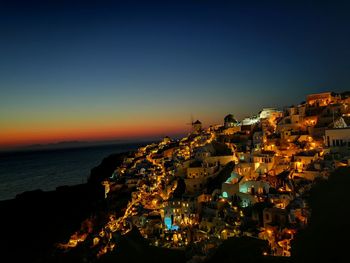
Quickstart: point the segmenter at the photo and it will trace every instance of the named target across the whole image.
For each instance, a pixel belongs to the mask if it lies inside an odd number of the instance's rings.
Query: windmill
[[[191,123],[186,123],[186,125],[191,125],[190,133],[192,131],[194,122],[193,116],[191,113],[190,122]]]

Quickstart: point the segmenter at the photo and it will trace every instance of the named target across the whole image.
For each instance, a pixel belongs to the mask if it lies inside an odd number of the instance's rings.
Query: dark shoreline
[[[67,240],[71,234],[78,230],[82,221],[91,216],[106,208],[106,203],[104,197],[104,188],[100,183],[106,178],[110,176],[113,172],[122,162],[128,151],[123,153],[113,154],[103,159],[100,165],[92,169],[87,183],[73,186],[62,186],[58,187],[53,191],[44,191],[38,190],[30,191],[19,194],[13,199],[0,201],[0,231],[1,235],[0,240],[1,253],[0,258],[0,262],[45,262],[57,242],[63,242]]]
[[[39,189],[43,191],[52,191],[59,187],[66,185],[72,186],[87,183],[92,168],[98,166],[108,155],[132,151],[150,142],[134,142],[132,143],[126,143],[102,145],[59,149],[45,149],[25,151],[0,152],[0,201],[10,200],[15,198],[15,197],[29,191],[35,191]]]

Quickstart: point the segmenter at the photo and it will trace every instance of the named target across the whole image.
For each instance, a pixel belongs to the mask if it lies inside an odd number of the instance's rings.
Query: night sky
[[[258,112],[262,107],[276,106],[281,107],[299,103],[310,93],[329,91],[341,92],[349,89],[350,79],[350,5],[343,1],[330,1],[326,3],[319,1],[184,1],[67,1],[9,1],[0,2],[0,148],[37,143],[44,143],[71,140],[97,140],[155,137],[178,134],[188,131],[191,115],[206,125],[220,123],[227,113],[232,113],[239,119]]]

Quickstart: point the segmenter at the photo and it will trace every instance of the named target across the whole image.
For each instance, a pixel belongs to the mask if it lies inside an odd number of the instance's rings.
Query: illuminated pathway
[[[149,185],[149,192],[145,191],[142,187],[138,187],[136,192],[133,193],[133,198],[128,203],[123,216],[122,216],[117,219],[113,216],[110,216],[109,222],[105,225],[99,233],[99,237],[93,238],[93,248],[100,244],[104,243],[97,254],[98,257],[114,249],[116,245],[112,239],[112,233],[119,231],[123,236],[132,229],[132,225],[126,221],[132,216],[138,215],[137,214],[135,207],[145,200],[151,200],[152,197],[159,195],[164,201],[168,200],[171,195],[178,185],[174,184],[172,185],[166,184],[165,188],[166,192],[165,195],[161,190],[161,184],[167,174],[164,165],[156,162],[152,157],[152,152],[145,157],[145,158],[156,167],[160,170],[160,174],[156,173],[157,179]],[[72,235],[67,244],[59,244],[59,247],[63,249],[68,249],[76,247],[80,243],[85,241],[89,233],[79,233],[77,232]],[[195,137],[193,141],[190,142],[190,148],[193,152],[193,148],[200,147],[212,142],[214,140],[215,136],[214,132],[209,132],[211,136],[202,143],[199,143],[200,136]],[[171,186],[170,191],[166,190]],[[105,243],[100,241],[104,239]]]
[[[135,205],[139,204],[141,200],[147,200],[151,197],[157,194],[160,188],[160,184],[162,180],[166,174],[164,166],[155,162],[151,157],[151,153],[146,157],[149,162],[161,169],[161,178],[156,181],[156,185],[150,188],[152,192],[148,193],[141,188],[139,188],[135,195],[137,197],[128,203],[127,207],[123,216],[118,218],[117,220],[111,219],[100,233],[108,232],[107,229],[113,232],[120,231],[123,235],[129,232],[132,228],[132,224],[129,224],[129,228],[125,229],[124,228],[126,224],[126,221],[130,216],[138,214],[133,209]],[[111,235],[108,235],[108,241],[107,245],[101,248],[97,256],[99,257],[115,247],[111,240]],[[165,201],[169,197],[170,193],[165,198],[161,195]],[[171,193],[177,188],[173,186]],[[102,234],[103,237],[106,234]]]

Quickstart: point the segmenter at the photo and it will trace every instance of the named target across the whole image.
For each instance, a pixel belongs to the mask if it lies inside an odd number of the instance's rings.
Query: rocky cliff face
[[[46,262],[54,247],[55,243],[65,240],[75,231],[79,229],[82,221],[87,218],[99,214],[106,206],[104,196],[104,189],[101,183],[104,179],[110,176],[114,170],[122,161],[125,154],[114,154],[104,159],[100,165],[92,169],[88,183],[74,186],[62,186],[53,191],[46,192],[39,190],[27,192],[20,194],[14,199],[0,202],[0,252],[0,262]]]

